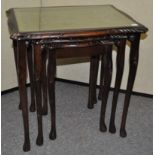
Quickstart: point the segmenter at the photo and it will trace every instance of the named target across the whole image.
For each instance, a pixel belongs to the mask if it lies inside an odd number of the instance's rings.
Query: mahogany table
[[[77,6],[55,7],[21,8],[14,8],[7,11],[9,29],[13,42],[15,59],[18,79],[20,98],[20,108],[22,109],[24,126],[24,133],[25,137],[23,149],[25,151],[31,150],[30,149],[29,128],[28,115],[27,90],[26,92],[27,62],[29,70],[31,86],[31,102],[30,111],[34,111],[37,110],[38,126],[38,131],[37,144],[42,146],[43,142],[42,119],[42,115],[47,113],[47,92],[46,88],[48,87],[49,100],[51,112],[51,126],[50,139],[56,139],[55,104],[55,85],[56,63],[56,57],[60,58],[71,57],[78,57],[89,56],[91,57],[90,74],[90,84],[89,93],[88,108],[92,108],[96,101],[96,84],[99,61],[99,57],[102,57],[101,91],[102,104],[101,108],[100,123],[100,131],[106,131],[105,118],[106,107],[109,89],[110,87],[112,72],[112,57],[111,59],[113,45],[117,47],[117,72],[114,92],[109,131],[113,133],[116,131],[115,126],[115,113],[117,104],[117,100],[123,73],[124,64],[125,48],[126,42],[127,40],[131,42],[130,58],[130,67],[127,88],[127,92],[125,98],[120,134],[122,137],[126,137],[126,132],[125,127],[128,108],[137,68],[138,63],[139,43],[141,34],[146,32],[147,28],[113,6],[111,5],[101,5],[99,6]],[[44,101],[42,108],[42,92]]]

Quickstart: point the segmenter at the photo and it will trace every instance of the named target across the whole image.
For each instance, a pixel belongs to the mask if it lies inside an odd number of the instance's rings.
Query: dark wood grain
[[[94,73],[94,82],[95,80],[94,84],[95,82],[94,91],[95,91],[94,94],[94,104],[98,103],[97,102],[96,89],[97,91],[97,83],[98,73],[99,65],[100,55],[98,55],[95,62]],[[102,55],[103,55],[103,54],[102,53]]]
[[[110,88],[112,73],[112,45],[109,45],[105,46],[104,56],[103,60],[104,64],[104,85],[102,87],[102,95],[104,95],[100,98],[102,98],[101,110],[100,117],[100,130],[101,132],[105,132],[107,129],[105,122],[106,104],[107,105],[108,96]]]
[[[101,64],[100,87],[99,97],[102,101],[100,117],[100,131],[105,132],[107,129],[105,122],[105,117],[107,101],[111,82],[112,70],[112,46],[115,41],[118,47],[117,56],[117,71],[111,113],[109,129],[110,133],[115,133],[116,130],[115,125],[115,116],[119,91],[122,79],[124,65],[125,43],[127,38],[131,42],[130,59],[130,67],[127,88],[127,92],[125,98],[124,106],[120,131],[120,136],[125,137],[127,134],[125,129],[129,103],[138,65],[138,58],[140,34],[149,31],[144,25],[134,22],[139,25],[135,26],[131,25],[123,27],[112,27],[102,28],[102,27],[94,29],[75,29],[54,31],[52,30],[42,32],[38,30],[38,32],[20,32],[18,26],[14,9],[10,9],[6,12],[8,19],[8,24],[10,33],[10,37],[13,41],[15,61],[19,87],[20,101],[19,107],[22,111],[24,127],[24,143],[23,150],[26,151],[30,150],[28,108],[27,93],[25,84],[26,84],[27,73],[26,70],[28,61],[28,64],[31,87],[31,102],[30,111],[34,111],[37,110],[38,130],[38,135],[36,141],[37,145],[43,145],[42,115],[48,114],[47,97],[49,95],[49,100],[51,115],[51,130],[49,136],[52,140],[56,139],[56,118],[55,95],[55,90],[56,58],[60,58],[83,57],[87,56],[91,57],[90,72],[90,83],[88,103],[88,108],[93,108],[97,100],[96,97],[96,85],[99,62],[99,58],[101,55]],[[34,51],[32,51],[32,47],[28,44],[30,43],[34,46]],[[117,10],[122,14],[131,18],[123,12]],[[25,56],[27,51],[27,57]],[[43,97],[43,103],[41,102]]]
[[[90,59],[90,69],[89,84],[89,89],[88,104],[88,108],[91,109],[93,108],[95,103],[97,102],[96,95],[96,90],[97,78],[98,72],[99,60],[99,56],[92,56]]]
[[[117,105],[118,97],[119,92],[122,79],[122,78],[124,67],[125,51],[126,39],[121,39],[123,40],[118,40],[116,43],[117,48],[117,52],[116,65],[117,63],[116,68],[116,76],[115,85],[113,97],[112,104],[111,114],[110,121],[109,130],[111,133],[115,133],[116,132],[115,121],[115,117],[116,109]]]
[[[18,63],[19,57],[17,44],[17,40],[13,40],[13,44],[14,54],[15,66],[16,66],[17,80],[19,86],[19,81],[18,74],[19,70],[18,65],[19,61]],[[21,111],[21,103],[19,100],[19,105],[18,107]]]
[[[34,112],[36,108],[35,105],[35,87],[34,84],[35,86],[34,75],[34,62],[33,57],[34,51],[33,53],[32,49],[33,51],[32,46],[28,41],[27,43],[27,58],[28,66],[29,74],[30,84],[31,94],[31,98],[30,111],[33,112]]]
[[[135,79],[138,63],[139,55],[139,46],[140,38],[140,34],[136,34],[134,35],[129,37],[129,41],[131,42],[130,57],[129,64],[129,73],[127,87],[127,92],[125,96],[124,108],[123,110],[121,126],[120,131],[120,136],[122,137],[126,137],[127,135],[126,128],[125,130],[126,124],[126,122],[128,110],[129,105],[131,96],[131,94],[133,87]]]
[[[28,109],[28,102],[27,98],[26,81],[27,74],[26,71],[27,70],[26,63],[26,45],[24,41],[18,41],[18,52],[19,58],[17,62],[18,69],[18,73],[19,89],[20,99],[22,110],[23,119],[24,127],[24,142],[23,149],[24,151],[28,151],[30,150],[30,146],[29,131],[29,126]]]
[[[49,136],[49,137],[51,140],[55,140],[57,136],[56,133],[56,118],[55,103],[55,83],[56,67],[56,57],[55,50],[51,48],[49,51],[48,64],[48,88],[49,100],[51,115],[51,130]]]
[[[102,90],[102,86],[104,85],[103,80],[104,82],[104,74],[103,76],[104,70],[104,57],[102,54],[101,59],[101,63],[100,76],[100,86],[98,98],[100,101],[102,98],[102,93],[103,95]]]
[[[48,111],[48,105],[47,101],[48,103],[47,96],[47,68],[46,64],[47,60],[47,51],[45,47],[44,45],[42,48],[42,68],[41,83],[43,97],[43,101],[42,112],[43,115],[47,115]]]
[[[58,37],[61,40],[67,38],[82,38],[91,37],[95,38],[96,37],[100,37],[112,35],[130,35],[134,33],[144,33],[148,31],[148,29],[147,28],[143,26],[138,26],[140,27],[126,27],[116,28],[98,29],[87,30],[81,29],[83,30],[78,30],[60,31],[56,31],[50,32],[52,31],[46,32],[26,32],[20,33],[18,32],[11,35],[11,39],[15,40],[18,39],[22,40],[37,39],[53,39],[57,40]]]
[[[42,145],[43,143],[43,136],[42,121],[42,100],[41,85],[41,78],[42,64],[41,49],[41,45],[35,44],[34,47],[34,61],[35,77],[35,85],[36,101],[37,116],[38,124],[38,134],[36,142],[37,145]]]

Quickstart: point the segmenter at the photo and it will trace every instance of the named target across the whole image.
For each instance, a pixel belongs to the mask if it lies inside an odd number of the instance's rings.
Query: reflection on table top
[[[110,28],[131,27],[137,27],[140,25],[130,17],[128,16],[111,5],[100,5],[98,6],[75,6],[53,7],[49,7],[27,8],[16,8],[10,9],[7,11],[7,15],[10,21],[9,22],[11,26],[11,30],[10,31],[12,34],[16,32],[32,32],[49,31],[70,30],[91,29],[103,29]]]

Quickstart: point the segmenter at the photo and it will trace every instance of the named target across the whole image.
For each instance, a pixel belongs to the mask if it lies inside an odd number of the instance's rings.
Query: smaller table
[[[140,34],[146,32],[147,28],[113,6],[111,5],[102,5],[100,6],[85,6],[63,7],[23,8],[18,8],[10,9],[7,11],[9,30],[13,41],[16,65],[19,84],[20,99],[22,107],[23,115],[25,136],[24,151],[28,151],[30,148],[27,101],[27,96],[25,82],[26,84],[26,54],[28,57],[28,61],[30,72],[30,79],[34,86],[32,84],[32,90],[35,89],[36,95],[32,94],[32,102],[31,111],[34,111],[35,95],[36,99],[38,122],[38,133],[37,144],[41,146],[43,142],[42,121],[41,94],[41,87],[46,85],[46,68],[46,61],[48,58],[48,68],[47,72],[49,96],[49,100],[51,107],[51,126],[50,139],[56,139],[55,118],[55,92],[54,94],[55,84],[54,80],[56,69],[56,57],[65,57],[84,56],[88,55],[92,57],[91,61],[90,84],[90,90],[89,94],[90,98],[88,107],[92,109],[95,102],[95,96],[96,78],[98,67],[99,56],[102,55],[102,68],[104,75],[104,85],[102,88],[102,101],[100,121],[100,131],[106,131],[105,118],[106,105],[111,81],[112,69],[112,63],[111,54],[113,45],[117,45],[117,72],[112,108],[112,112],[110,124],[110,132],[115,132],[115,125],[114,121],[118,95],[122,78],[125,52],[125,46],[127,40],[131,42],[130,61],[130,68],[124,107],[120,132],[121,136],[126,136],[125,126],[130,97],[137,69],[139,48]],[[43,101],[47,102],[46,95],[46,90],[44,90],[45,96]],[[46,114],[47,105],[46,103],[44,107]],[[71,50],[62,50],[64,49],[73,49]],[[34,68],[30,67],[34,64]],[[101,76],[101,84],[103,80]]]

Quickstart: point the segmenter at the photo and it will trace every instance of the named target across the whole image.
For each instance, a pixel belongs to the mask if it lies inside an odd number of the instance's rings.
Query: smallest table
[[[126,136],[125,126],[130,97],[136,73],[138,62],[139,42],[141,33],[145,33],[148,29],[146,27],[140,24],[124,13],[111,5],[103,5],[99,6],[84,6],[62,7],[24,8],[18,8],[10,9],[7,11],[9,30],[14,44],[15,58],[17,68],[17,72],[19,84],[20,99],[23,113],[24,127],[25,138],[24,147],[24,151],[28,151],[30,148],[27,99],[26,85],[26,54],[28,57],[28,61],[30,73],[35,75],[31,75],[30,80],[36,84],[31,87],[32,104],[31,111],[34,111],[35,106],[34,105],[35,100],[34,95],[36,96],[36,100],[38,121],[38,133],[37,144],[42,145],[43,141],[42,122],[41,87],[42,83],[46,85],[45,77],[46,73],[42,73],[46,67],[46,60],[48,57],[48,68],[47,73],[49,94],[49,100],[51,107],[51,111],[52,115],[51,120],[51,130],[50,135],[51,139],[56,139],[55,118],[55,95],[53,91],[55,87],[54,76],[55,78],[56,57],[65,57],[84,56],[88,55],[92,57],[91,66],[90,78],[90,81],[96,81],[96,78],[98,67],[99,56],[102,55],[102,67],[101,71],[105,74],[101,74],[101,84],[104,83],[101,90],[102,97],[102,101],[100,121],[100,131],[106,131],[105,118],[106,105],[111,81],[112,67],[112,60],[111,56],[112,50],[112,46],[116,44],[117,50],[117,72],[112,108],[112,112],[110,124],[110,131],[115,133],[115,125],[114,121],[118,95],[122,78],[124,64],[125,48],[126,42],[127,40],[131,42],[130,63],[129,75],[122,119],[121,128],[120,132],[122,136]],[[90,94],[91,98],[88,107],[92,109],[95,99],[94,95],[96,82],[92,82],[92,86],[90,83]],[[45,103],[45,112],[48,106]],[[97,48],[102,45],[105,48]],[[47,102],[46,96],[43,101]],[[30,67],[34,64],[34,68]],[[37,94],[32,94],[33,91]],[[82,47],[87,47],[86,49]],[[72,50],[68,49],[72,48]],[[44,92],[46,94],[45,89]]]

